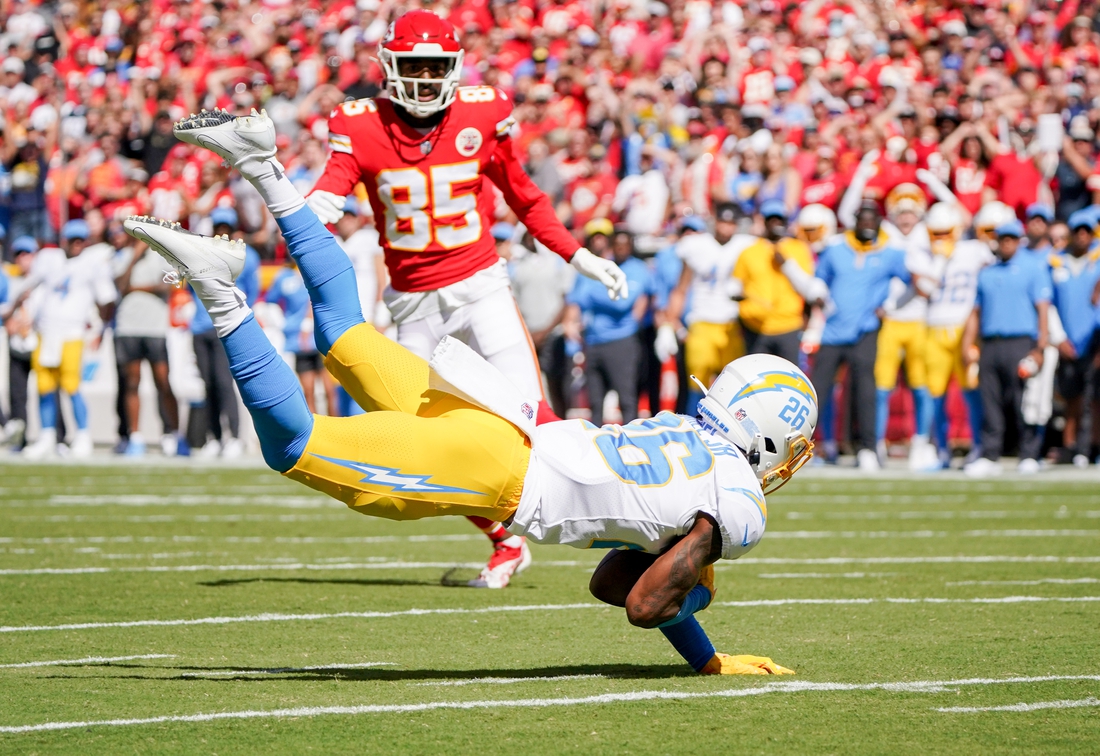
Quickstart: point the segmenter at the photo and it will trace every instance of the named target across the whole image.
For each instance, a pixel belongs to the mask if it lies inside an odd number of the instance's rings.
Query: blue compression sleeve
[[[698,611],[706,607],[712,599],[712,594],[707,588],[701,585],[696,585],[685,597],[681,603],[681,607],[677,615],[658,626],[661,628],[672,626],[682,622]]]
[[[933,404],[933,400],[930,393],[927,388],[912,389],[915,408],[915,414],[916,434],[927,437],[930,435],[934,411]]]
[[[78,430],[86,430],[88,426],[88,412],[86,403],[81,395],[78,391],[70,396],[74,417]]]
[[[676,625],[660,628],[660,630],[677,651],[697,672],[702,670],[715,654],[714,646],[695,617],[690,617]]]
[[[58,399],[56,392],[51,392],[39,397],[39,404],[40,420],[42,428],[56,428],[57,421]]]
[[[294,373],[273,348],[251,313],[238,328],[221,340],[230,364],[230,370],[238,386],[243,400],[253,419],[265,461],[271,468],[281,472],[289,471],[303,454],[313,427],[313,420],[300,385]]]
[[[311,299],[315,322],[315,335],[317,347],[322,355],[327,355],[331,347],[342,334],[353,327],[364,322],[352,263],[331,234],[307,205],[294,213],[277,219],[291,255],[298,265]]]
[[[889,401],[892,390],[884,389],[876,389],[876,440],[881,441],[886,438],[887,427],[889,418]]]

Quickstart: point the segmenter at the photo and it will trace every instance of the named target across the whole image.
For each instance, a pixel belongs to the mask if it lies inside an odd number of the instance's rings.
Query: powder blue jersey
[[[840,345],[856,343],[864,334],[877,330],[880,324],[876,311],[882,306],[888,296],[891,279],[896,278],[907,284],[911,277],[905,263],[905,252],[888,244],[883,233],[873,245],[861,245],[850,231],[833,239],[820,254],[815,275],[829,286],[831,305],[828,309],[822,341],[822,345]]]

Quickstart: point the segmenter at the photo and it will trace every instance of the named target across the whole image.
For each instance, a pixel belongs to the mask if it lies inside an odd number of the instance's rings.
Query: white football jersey
[[[994,262],[994,255],[986,243],[974,240],[956,242],[952,253],[947,260],[942,279],[929,300],[928,325],[934,327],[961,327],[965,324],[974,306],[976,299],[978,276],[981,269]]]
[[[723,539],[723,558],[736,558],[748,552],[762,538],[766,523],[766,505],[757,479],[742,453],[725,439],[710,432],[693,419],[663,411],[653,418],[635,421],[625,426],[609,425],[598,427],[580,419],[543,424],[536,429],[521,501],[508,530],[541,543],[567,544],[579,548],[625,548],[660,554],[691,529],[699,512],[708,514],[719,523]]]
[[[379,234],[373,226],[363,226],[346,240],[337,235],[335,237],[337,243],[348,256],[352,263],[357,283],[360,301],[364,316],[368,321],[373,318],[375,306],[378,298],[378,284],[375,258],[383,253],[379,240]]]
[[[725,245],[719,244],[712,235],[705,233],[695,233],[683,237],[677,244],[677,254],[693,273],[691,292],[691,310],[687,317],[687,323],[702,322],[723,324],[734,322],[738,317],[738,303],[730,298],[730,284],[732,273],[741,252],[756,241],[756,237],[743,234],[734,235]]]
[[[42,295],[35,322],[36,329],[42,334],[68,341],[81,339],[90,323],[96,320],[95,305],[106,305],[115,302],[116,291],[110,270],[110,256],[98,245],[91,245],[74,258],[67,258],[62,249],[47,247],[37,253],[29,278],[35,286],[41,286]]]
[[[902,249],[906,252],[906,265],[912,274],[929,276],[932,269],[929,234],[923,222],[918,222],[908,235],[904,234],[889,220],[882,222],[882,230],[886,233],[889,245]],[[892,279],[890,283],[889,295],[883,306],[888,319],[900,322],[924,322],[927,316],[928,300],[918,294],[915,283],[904,284],[900,279]]]

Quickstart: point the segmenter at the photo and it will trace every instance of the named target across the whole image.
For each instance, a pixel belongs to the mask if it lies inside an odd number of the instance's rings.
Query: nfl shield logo
[[[521,406],[521,412],[529,419],[533,419],[535,412],[529,403],[524,402]]]
[[[735,419],[739,421],[743,421],[747,416],[747,414],[743,408],[739,408],[735,413]]]

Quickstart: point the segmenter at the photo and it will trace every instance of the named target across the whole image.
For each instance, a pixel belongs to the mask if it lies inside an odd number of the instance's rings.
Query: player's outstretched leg
[[[179,224],[141,216],[132,216],[124,221],[124,229],[131,237],[145,242],[174,267],[179,278],[188,281],[211,316],[216,331],[224,346],[233,376],[256,427],[265,461],[274,469],[284,473],[293,468],[305,449],[314,425],[298,380],[267,339],[234,282],[244,266],[245,250],[243,242],[220,238],[207,238],[183,230]]]

